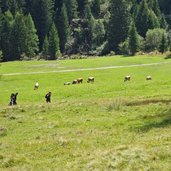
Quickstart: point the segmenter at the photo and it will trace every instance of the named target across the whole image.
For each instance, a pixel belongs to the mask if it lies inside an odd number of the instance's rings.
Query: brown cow
[[[88,77],[87,83],[94,83],[94,77]]]
[[[124,77],[124,83],[126,81],[130,81],[131,80],[131,76],[129,75],[128,75]]]
[[[78,84],[78,81],[77,80],[73,80],[72,84]]]
[[[83,83],[83,78],[78,78],[77,80],[78,84]]]

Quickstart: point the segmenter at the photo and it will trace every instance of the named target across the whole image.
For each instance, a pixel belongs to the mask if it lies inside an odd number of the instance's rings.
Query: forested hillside
[[[41,59],[52,60],[64,55],[78,54],[93,55],[103,55],[111,53],[120,54],[133,55],[138,52],[150,52],[156,50],[160,51],[162,53],[170,49],[171,45],[171,0],[89,0],[0,0],[0,60],[4,61],[36,59]]]

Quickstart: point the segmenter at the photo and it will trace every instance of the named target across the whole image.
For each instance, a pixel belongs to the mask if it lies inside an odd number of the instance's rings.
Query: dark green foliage
[[[97,18],[100,16],[100,10],[101,12],[100,5],[100,0],[94,0],[92,4],[92,9],[91,7],[92,11],[92,13],[96,19]]]
[[[37,31],[36,31],[34,23],[30,14],[27,16],[26,17],[25,21],[27,29],[26,45],[26,49],[25,53],[27,57],[28,56],[30,58],[34,57],[39,50],[38,46],[39,40],[38,41]]]
[[[74,19],[78,18],[78,10],[77,12],[78,8],[77,0],[68,0],[70,1],[66,0],[65,1],[65,5],[67,9],[68,20],[70,24],[72,21],[72,19]]]
[[[32,11],[31,13],[36,27],[39,39],[40,44],[39,45],[40,49],[42,49],[42,47],[44,40],[45,36],[49,33],[49,30],[51,26],[52,22],[52,17],[53,13],[52,8],[53,8],[53,4],[51,0],[35,0],[37,1],[33,1],[32,7]]]
[[[149,11],[148,6],[145,0],[143,0],[140,4],[138,10],[136,18],[136,25],[138,32],[141,36],[145,37],[146,33],[149,28]]]
[[[84,12],[86,7],[88,3],[88,0],[77,0],[78,4],[78,11],[80,16],[83,17],[84,16]]]
[[[65,49],[65,48],[69,34],[69,26],[67,13],[65,4],[63,4],[59,17],[57,20],[57,25],[56,23],[58,30],[60,42],[60,48],[62,53],[64,53]]]
[[[27,28],[24,20],[24,16],[21,14],[17,13],[15,16],[15,21],[14,21],[11,33],[11,42],[14,42],[10,45],[12,46],[11,49],[12,50],[11,55],[11,60],[18,60],[20,59],[22,54],[26,52],[27,47],[26,43],[28,42],[26,42],[27,36]]]
[[[4,12],[6,13],[0,17],[0,46],[3,53],[4,58],[3,59],[4,61],[13,60],[9,57],[11,57],[11,34],[13,21],[13,17],[10,11],[6,11],[8,12]]]
[[[60,53],[59,43],[59,39],[57,30],[55,26],[55,24],[53,24],[50,30],[49,37],[49,58],[50,60],[54,60],[58,58]]]
[[[133,21],[129,32],[129,37],[128,42],[129,48],[131,55],[135,55],[136,52],[138,52],[140,44],[139,40],[139,36],[136,29],[134,22]]]
[[[130,19],[130,15],[127,2],[124,0],[114,0],[116,1],[111,1],[110,10],[111,15],[109,23],[107,33],[108,47],[108,52],[112,51],[119,52],[119,47],[118,47],[121,42],[122,42],[127,38],[128,34]]]
[[[49,45],[48,38],[46,35],[45,37],[42,50],[42,56],[41,57],[46,60],[48,60],[49,56],[48,58],[49,54]]]
[[[159,48],[159,50],[162,54],[163,53],[167,50],[167,38],[165,34],[164,35],[163,33],[162,38]]]
[[[62,54],[68,54],[68,55],[77,53],[84,54],[104,54],[109,53],[113,50],[116,54],[121,52],[131,52],[133,54],[137,50],[135,37],[129,40],[131,34],[127,35],[130,28],[130,21],[134,22],[138,33],[141,37],[137,38],[143,40],[146,38],[146,34],[149,29],[162,28],[168,32],[171,27],[171,14],[170,16],[171,5],[170,0],[89,0],[0,0],[0,50],[3,54],[3,61],[17,60],[23,58],[30,59],[34,58],[37,54],[41,54],[44,59],[55,59],[56,56],[49,53],[49,49],[54,49],[49,47],[53,44],[52,35],[50,28],[52,28],[52,23],[55,23],[58,33],[59,39],[58,41]],[[146,46],[143,41],[140,41],[141,46],[146,48],[146,50],[152,50],[156,48],[155,44],[151,46],[148,42],[150,42],[149,37]],[[167,44],[171,45],[171,35]],[[133,41],[136,44],[128,47],[129,43],[133,45]],[[151,35],[156,38],[156,34],[152,33]],[[159,50],[159,45],[156,46]],[[132,40],[132,43],[128,42]]]

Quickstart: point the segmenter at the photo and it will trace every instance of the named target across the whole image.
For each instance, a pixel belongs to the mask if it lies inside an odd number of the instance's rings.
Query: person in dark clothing
[[[17,102],[17,97],[18,93],[12,93],[10,97],[10,101],[9,105],[12,106],[13,105],[17,105],[17,104],[16,100]]]
[[[47,103],[51,103],[51,92],[49,92],[45,95],[46,101]]]

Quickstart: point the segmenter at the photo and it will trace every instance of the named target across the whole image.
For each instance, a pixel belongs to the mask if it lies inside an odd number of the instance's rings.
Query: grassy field
[[[171,64],[171,60],[165,60],[163,56],[152,57],[148,56],[127,57],[118,56],[114,57],[94,58],[78,60],[54,61],[39,61],[2,63],[0,69],[0,92],[1,96],[0,101],[0,170],[60,170],[89,170],[146,171],[169,171],[171,167]],[[41,71],[45,72],[71,69],[116,66],[125,66],[137,64],[157,63],[161,61],[161,64],[148,66],[117,68],[113,69],[70,72],[35,74],[28,74],[31,72],[37,72]],[[9,97],[12,92],[18,92],[18,105],[13,107],[8,106],[9,101]],[[67,81],[71,81],[79,77],[85,78],[83,84],[77,85],[64,86],[63,83]],[[52,91],[52,104],[46,104],[44,97],[48,91]],[[90,76],[95,76],[95,84],[90,84],[86,83],[86,79]],[[131,82],[126,82],[122,81],[125,75],[131,75]],[[39,82],[40,88],[35,92],[33,88],[35,82]],[[146,75],[152,75],[153,81],[145,81]],[[4,75],[11,73],[20,73],[19,75]],[[24,76],[22,73],[29,73]]]

